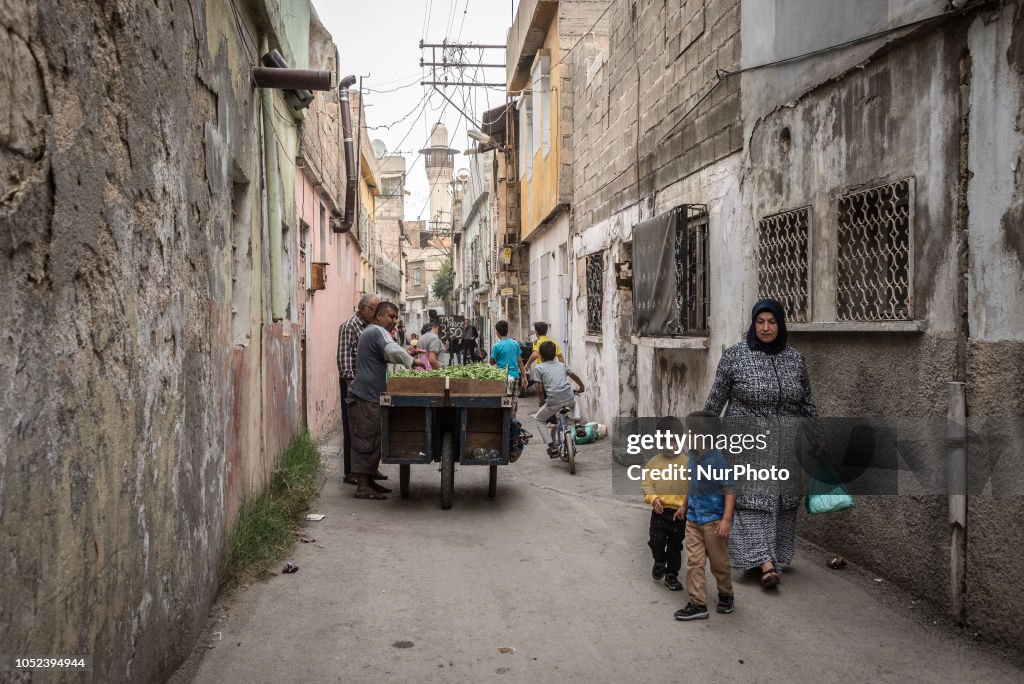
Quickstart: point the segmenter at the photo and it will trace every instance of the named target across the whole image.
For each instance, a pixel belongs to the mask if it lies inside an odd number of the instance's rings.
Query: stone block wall
[[[719,70],[738,70],[740,61],[740,2],[733,0],[640,0],[612,4],[607,42],[589,39],[575,51],[576,67],[573,84],[574,110],[574,207],[576,224],[583,230],[644,199],[653,197],[679,180],[742,149],[742,127],[740,123],[739,77],[721,76]]]

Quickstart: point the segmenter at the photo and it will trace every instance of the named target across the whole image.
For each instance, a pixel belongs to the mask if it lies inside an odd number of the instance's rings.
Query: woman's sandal
[[[357,499],[378,500],[385,500],[389,497],[381,493],[375,492],[364,493],[356,492],[353,497]]]
[[[773,568],[763,572],[761,578],[760,583],[763,588],[774,588],[778,586],[780,582],[778,571]]]

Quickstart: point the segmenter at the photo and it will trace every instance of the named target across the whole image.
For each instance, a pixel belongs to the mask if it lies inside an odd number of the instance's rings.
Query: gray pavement
[[[442,511],[438,497],[440,477],[435,465],[412,467],[412,498],[397,497],[397,467],[383,466],[396,490],[390,501],[353,500],[351,486],[341,484],[337,440],[328,449],[329,477],[316,510],[327,518],[307,526],[306,535],[316,541],[298,545],[292,558],[301,570],[256,584],[219,603],[196,656],[175,677],[179,681],[211,682],[528,681],[538,682],[699,681],[715,682],[864,680],[902,682],[1023,681],[1023,670],[980,646],[895,605],[901,595],[855,570],[833,571],[825,567],[828,552],[803,544],[777,593],[765,593],[754,581],[736,577],[736,613],[688,623],[675,622],[671,613],[685,603],[684,592],[673,593],[651,579],[647,532],[649,510],[638,497],[612,496],[610,440],[580,447],[577,476],[570,476],[564,463],[548,459],[537,436],[518,463],[499,469],[497,499],[486,501],[487,468],[470,466],[457,469],[454,508]],[[536,404],[528,397],[520,408],[521,417]]]

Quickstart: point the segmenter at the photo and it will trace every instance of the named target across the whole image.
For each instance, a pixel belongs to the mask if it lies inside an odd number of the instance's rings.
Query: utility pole
[[[456,43],[448,42],[446,38],[442,43],[427,43],[421,40],[419,46],[421,50],[430,50],[430,60],[420,58],[420,67],[431,67],[431,79],[422,81],[420,85],[472,87],[506,87],[505,81],[497,82],[479,82],[469,81],[462,77],[454,81],[447,80],[447,73],[452,70],[459,70],[461,75],[466,69],[501,69],[503,73],[507,67],[504,63],[495,61],[484,62],[485,51],[506,50],[506,45],[490,44]],[[476,63],[464,58],[467,51],[479,51],[480,58]],[[437,50],[441,50],[440,60]],[[440,67],[441,75],[437,74]]]

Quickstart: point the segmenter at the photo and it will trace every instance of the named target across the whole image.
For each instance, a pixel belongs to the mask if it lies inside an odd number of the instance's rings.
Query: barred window
[[[602,332],[603,287],[604,273],[604,264],[603,253],[599,252],[586,256],[586,263],[587,322],[587,333],[596,335]]]
[[[912,283],[913,279],[912,233],[914,194],[913,180],[909,178],[846,195],[839,199],[836,303],[837,319],[848,321],[909,320],[913,317]]]
[[[633,286],[633,326],[636,336],[706,336],[709,328],[709,305],[708,212],[705,204],[689,204],[680,206],[634,226],[632,254]]]
[[[689,205],[685,207],[687,221],[678,223],[675,237],[676,249],[676,292],[679,332],[688,335],[704,335],[708,334],[709,308],[708,229],[708,215],[706,205]]]
[[[763,217],[758,223],[758,286],[759,298],[772,298],[782,303],[788,320],[792,322],[806,322],[809,317],[808,290],[808,259],[809,207]]]

